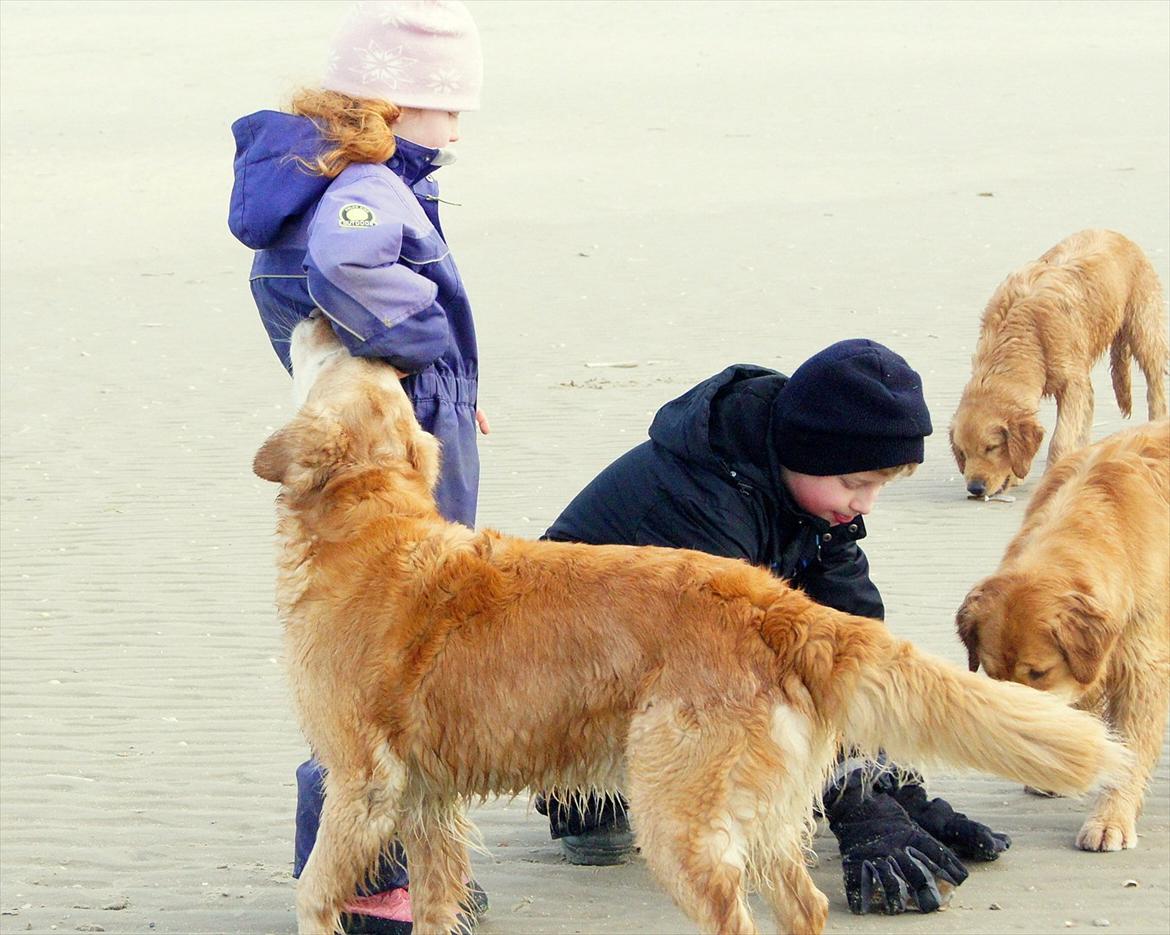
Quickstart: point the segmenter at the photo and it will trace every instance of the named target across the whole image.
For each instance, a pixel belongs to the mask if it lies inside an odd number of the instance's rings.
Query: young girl
[[[488,431],[487,421],[476,408],[478,359],[470,305],[438,220],[438,189],[430,173],[454,159],[445,147],[457,140],[459,112],[479,109],[482,63],[477,29],[467,9],[457,0],[399,0],[357,4],[335,37],[321,87],[297,93],[287,114],[264,110],[239,119],[232,127],[237,146],[229,225],[236,237],[257,251],[251,270],[251,290],[273,348],[288,370],[290,332],[299,321],[319,309],[352,354],[384,359],[399,372],[421,425],[440,439],[444,458],[435,498],[446,519],[474,525],[479,470],[475,430]],[[396,860],[386,860],[371,888],[346,908],[346,931],[405,933],[412,929],[406,871]],[[315,839],[323,794],[323,772],[312,759],[297,769],[298,795],[294,876],[299,876]]]

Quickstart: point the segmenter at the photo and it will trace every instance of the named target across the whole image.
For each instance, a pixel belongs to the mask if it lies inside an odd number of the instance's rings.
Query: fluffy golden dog
[[[440,461],[436,440],[421,430],[391,368],[345,354],[322,318],[299,325],[291,339],[295,374],[314,381],[297,416],[265,442],[253,461],[257,475],[279,483],[277,604],[285,626],[287,663],[300,725],[328,775],[320,831],[296,893],[301,932],[333,931],[341,908],[388,840],[398,837],[408,853],[415,932],[448,932],[455,927],[469,872],[465,799],[533,789],[626,791],[638,837],[652,873],[703,930],[731,933],[755,932],[745,890],[760,885],[784,932],[821,932],[829,905],[805,870],[802,852],[811,826],[812,806],[840,739],[870,751],[883,747],[901,762],[946,761],[1074,793],[1124,767],[1126,754],[1095,718],[1019,686],[992,682],[919,654],[876,622],[823,608],[759,568],[691,551],[528,541],[445,522],[431,496]]]
[[[1085,850],[1115,850],[1137,846],[1135,826],[1147,783],[1160,753],[1170,697],[1170,421],[1160,421],[1119,433],[1064,458],[1050,469],[1032,499],[1021,529],[1010,544],[998,571],[971,590],[957,614],[958,631],[968,649],[971,670],[982,664],[992,678],[1011,680],[1053,693],[1081,707],[1099,711],[1135,754],[1135,767],[1121,784],[1102,793],[1076,841]]]
[[[1055,397],[1058,419],[1049,445],[1048,464],[1090,441],[1094,400],[1090,369],[1109,347],[1113,389],[1120,408],[1127,417],[1131,411],[1130,359],[1135,357],[1146,379],[1148,419],[1155,420],[1168,416],[1164,379],[1169,353],[1165,329],[1162,292],[1158,277],[1140,248],[1122,235],[1108,230],[1085,230],[1068,237],[1039,258],[1009,275],[993,294],[983,314],[971,375],[950,427],[950,444],[970,495],[991,496],[1025,479],[1045,433],[1036,416],[1041,397]]]

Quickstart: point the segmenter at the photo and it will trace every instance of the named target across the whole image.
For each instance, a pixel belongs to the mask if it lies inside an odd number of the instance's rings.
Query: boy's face
[[[858,515],[867,515],[873,507],[879,493],[890,478],[886,475],[876,471],[824,476],[803,474],[784,468],[783,475],[785,484],[799,507],[808,513],[827,521],[832,525],[839,525],[851,522]]]
[[[435,110],[412,108],[402,108],[400,116],[394,123],[392,128],[395,135],[431,149],[440,149],[459,140],[459,113]]]

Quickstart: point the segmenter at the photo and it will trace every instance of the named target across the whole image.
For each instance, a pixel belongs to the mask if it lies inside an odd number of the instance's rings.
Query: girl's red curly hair
[[[392,126],[401,114],[401,108],[389,101],[354,97],[339,92],[322,89],[304,89],[293,95],[289,110],[294,114],[310,118],[331,148],[327,148],[314,159],[297,156],[295,160],[312,173],[332,179],[352,163],[383,163],[393,155],[396,145]]]

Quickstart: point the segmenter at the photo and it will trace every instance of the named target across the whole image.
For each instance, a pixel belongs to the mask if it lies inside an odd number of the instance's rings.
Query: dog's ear
[[[953,456],[960,472],[965,472],[966,458],[964,452],[955,444],[954,428],[953,423],[949,430],[949,440]]]
[[[1067,662],[1070,672],[1079,684],[1088,685],[1095,681],[1105,660],[1119,635],[1116,624],[1094,598],[1086,593],[1074,591],[1060,596],[1051,629],[1054,641]]]
[[[253,460],[253,471],[259,478],[276,483],[283,483],[289,467],[294,459],[290,425],[276,431],[263,443]]]
[[[430,433],[418,430],[406,436],[406,458],[418,471],[426,482],[428,490],[435,490],[435,484],[439,482],[440,452],[439,439]]]
[[[420,423],[414,407],[399,378],[391,380],[383,378],[378,391],[368,398],[377,419],[384,419],[388,429],[387,434],[392,440],[402,446],[401,455],[423,478],[429,491],[433,492],[439,476],[441,444],[435,436],[424,429]]]
[[[405,418],[397,426],[404,443],[407,461],[424,477],[428,490],[433,491],[440,473],[440,443],[434,436],[422,429],[411,415],[408,422]]]
[[[987,585],[983,583],[974,587],[967,595],[956,613],[956,626],[959,637],[967,649],[969,670],[976,673],[980,667],[979,650],[979,631],[982,623]]]
[[[322,486],[335,474],[337,467],[348,458],[351,447],[351,436],[337,420],[321,417],[306,419],[299,416],[290,423],[272,434],[263,444],[253,460],[253,471],[263,479],[289,487],[307,490]]]
[[[1012,473],[1020,479],[1026,476],[1039,449],[1044,435],[1044,430],[1032,413],[1021,413],[1010,418],[1007,428],[1007,444]]]

